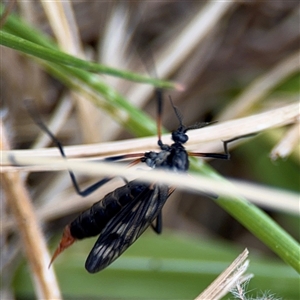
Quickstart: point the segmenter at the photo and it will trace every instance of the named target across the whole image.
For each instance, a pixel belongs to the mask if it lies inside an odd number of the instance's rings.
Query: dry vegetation
[[[260,140],[256,145],[265,157],[268,153],[274,158],[292,156],[288,162],[292,169],[299,168],[299,105],[299,95],[295,89],[294,75],[299,73],[299,4],[295,1],[275,1],[226,2],[210,1],[127,1],[84,1],[80,2],[56,1],[17,1],[14,11],[30,24],[53,37],[64,51],[88,60],[98,61],[102,64],[147,74],[142,59],[150,66],[154,59],[157,76],[178,82],[186,88],[183,92],[169,91],[164,95],[170,95],[184,117],[184,124],[189,125],[204,121],[219,121],[217,132],[199,131],[199,139],[191,139],[189,146],[198,151],[221,151],[221,140],[238,135],[265,130],[264,141]],[[12,49],[1,47],[1,110],[3,139],[7,139],[6,149],[37,149],[30,153],[33,157],[42,155],[39,149],[49,146],[49,140],[40,134],[39,130],[27,114],[22,104],[24,99],[33,98],[41,114],[64,145],[79,145],[117,141],[134,137],[119,124],[117,119],[98,109],[81,94],[70,90],[42,70],[37,63]],[[12,179],[12,193],[22,193],[16,187],[24,182],[32,199],[39,221],[49,236],[58,231],[79,212],[88,207],[112,189],[115,183],[110,183],[83,201],[74,193],[67,172],[31,172],[26,171],[18,178]],[[171,229],[184,232],[222,238],[270,253],[265,246],[213,202],[195,195],[177,191],[164,208],[164,225]],[[21,245],[17,237],[12,233],[16,229],[4,195],[1,199],[2,242],[6,274],[3,284],[9,283],[20,262]],[[152,87],[105,75],[106,82],[121,93],[129,101],[155,118],[156,105]],[[255,181],[260,181],[260,176],[254,171],[260,168],[248,152],[234,152],[232,162],[211,162],[214,167],[226,176]],[[104,153],[99,152],[102,146],[97,144],[93,154],[87,154],[88,149],[77,147],[68,150],[72,157],[98,156],[155,148],[155,138],[149,141],[137,140],[131,146],[122,142],[115,144]],[[170,130],[177,128],[177,121],[168,101],[164,101],[163,126]],[[222,122],[270,111],[270,118],[265,120],[255,119],[248,123],[241,121],[230,127],[222,127]],[[272,115],[272,109],[292,109],[294,114]],[[296,185],[297,178],[291,178],[289,173],[279,175]],[[283,218],[268,207],[274,218],[279,221]],[[288,88],[275,90],[285,82]],[[288,227],[292,234],[297,234],[297,230]],[[9,184],[9,178],[4,178],[3,183]],[[269,131],[273,126],[278,129]]]

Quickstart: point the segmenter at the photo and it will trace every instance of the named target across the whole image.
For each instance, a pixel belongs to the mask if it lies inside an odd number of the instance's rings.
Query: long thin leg
[[[156,221],[155,226],[152,222],[151,226],[154,231],[158,234],[160,234],[162,231],[162,213],[161,210],[156,219]],[[170,196],[175,190],[175,188],[174,187],[170,187],[168,193],[168,197],[170,197]]]
[[[228,148],[228,144],[239,139],[244,138],[250,137],[256,135],[255,133],[253,134],[254,133],[250,134],[249,134],[236,137],[229,140],[223,141],[224,153],[208,153],[190,152],[188,154],[189,156],[202,157],[212,158],[229,160],[230,158],[230,154]]]
[[[156,218],[155,225],[152,223],[151,226],[154,231],[158,234],[160,234],[162,231],[162,212],[160,212]]]
[[[27,99],[26,104],[26,108],[34,122],[51,138],[52,142],[56,145],[60,152],[63,158],[67,159],[63,147],[61,143],[53,134],[44,123],[39,116],[37,112],[35,112],[33,105]],[[106,183],[112,179],[112,178],[108,177],[101,180],[95,183],[83,190],[81,190],[77,181],[74,173],[72,170],[68,170],[71,180],[75,190],[80,196],[85,197],[89,195]]]
[[[162,114],[163,100],[163,96],[162,89],[156,89],[155,92],[157,100],[157,129],[158,141],[158,145],[160,146],[162,145],[161,136],[161,130],[162,124],[161,126],[162,120]]]
[[[115,156],[107,157],[103,160],[106,161],[110,162],[122,160],[130,158],[137,158],[137,161],[139,157],[140,158],[144,156],[144,153],[133,153],[131,154],[127,154]]]

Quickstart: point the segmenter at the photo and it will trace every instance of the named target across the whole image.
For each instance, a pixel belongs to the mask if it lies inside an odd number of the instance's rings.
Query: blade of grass
[[[135,135],[140,137],[152,135],[156,133],[156,123],[148,116],[140,110],[133,106],[120,94],[93,74],[77,69],[72,69],[68,67],[42,62],[48,72],[57,78],[71,89],[76,90],[85,95],[97,106],[103,109],[109,113],[113,119],[117,120],[121,125]],[[99,92],[106,100],[106,101],[99,99]],[[81,81],[75,80],[69,75],[70,73]]]
[[[221,196],[216,199],[212,199],[219,205],[251,232],[283,260],[294,268],[300,274],[300,262],[299,258],[300,252],[300,244],[284,230],[264,212],[256,206],[249,202],[244,197],[225,197]],[[218,174],[212,168],[207,165],[199,164],[200,163],[193,159],[192,168],[198,173],[207,176],[210,178],[218,178],[221,184],[225,179]]]
[[[52,62],[69,66],[96,73],[101,73],[115,76],[123,78],[132,81],[144,83],[148,83],[161,88],[174,88],[178,85],[175,83],[171,83],[167,81],[163,81],[153,78],[146,77],[141,75],[126,71],[122,71],[92,62],[86,61],[67,54],[57,50],[53,50],[49,48],[45,47],[39,45],[19,37],[17,37],[7,32],[1,31],[0,34],[0,44],[5,46],[39,58]]]
[[[39,60],[39,63],[45,67],[49,73],[63,82],[68,87],[84,93],[93,103],[105,110],[124,127],[137,136],[144,136],[156,133],[156,127],[155,122],[144,113],[132,105],[116,91],[104,82],[100,80],[99,76],[82,70],[53,63],[43,60]],[[7,30],[28,39],[30,39],[37,43],[51,47],[56,47],[44,35],[40,34],[35,30],[20,21],[16,18],[11,16],[5,25]],[[99,92],[104,98],[108,101],[102,101],[99,97]],[[27,31],[23,29],[27,27]]]

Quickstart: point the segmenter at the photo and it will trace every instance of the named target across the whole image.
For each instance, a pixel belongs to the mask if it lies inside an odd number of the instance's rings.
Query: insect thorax
[[[150,151],[145,153],[143,159],[142,157],[142,162],[145,162],[149,167],[154,168],[168,169],[168,170],[176,172],[184,172],[188,170],[189,166],[188,154],[183,146],[179,143],[173,143],[171,146],[165,145],[160,146],[163,150],[159,152]]]

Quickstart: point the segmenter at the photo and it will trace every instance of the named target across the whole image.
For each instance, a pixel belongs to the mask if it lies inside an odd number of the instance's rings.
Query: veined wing
[[[145,190],[133,201],[124,207],[117,216],[112,219],[103,230],[87,258],[85,266],[88,272],[93,273],[97,272],[105,268],[121,255],[129,246],[135,242],[138,238],[151,224],[155,220],[169,196],[169,187],[162,185],[155,185]]]

